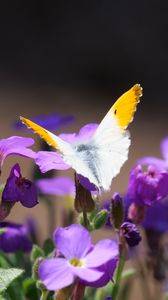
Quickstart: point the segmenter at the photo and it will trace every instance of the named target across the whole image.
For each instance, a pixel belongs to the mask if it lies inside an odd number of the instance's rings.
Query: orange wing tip
[[[31,122],[27,119],[21,116],[20,117],[21,122],[29,128],[32,128],[29,126],[29,122]]]
[[[30,128],[31,129],[42,138],[51,146],[55,147],[55,148],[59,149],[59,147],[57,143],[55,141],[51,136],[48,131],[43,128],[37,124],[28,119],[24,118],[25,117],[20,116],[20,119],[23,124],[27,126],[27,128]]]
[[[140,84],[135,84],[132,88],[132,90],[136,93],[134,94],[138,97],[141,97],[142,95],[142,90],[143,90]]]

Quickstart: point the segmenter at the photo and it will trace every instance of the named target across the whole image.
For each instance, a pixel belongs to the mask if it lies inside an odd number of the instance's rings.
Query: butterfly
[[[142,87],[138,84],[136,84],[121,96],[113,105],[101,122],[92,137],[82,142],[78,142],[71,144],[63,140],[59,137],[47,130],[27,119],[23,117],[20,117],[21,121],[29,128],[30,128],[42,138],[50,145],[54,147],[62,157],[65,163],[69,165],[79,174],[85,177],[98,188],[99,191],[107,191],[111,188],[112,179],[119,173],[122,166],[127,159],[129,147],[131,142],[129,132],[126,130],[129,124],[132,120],[139,100],[142,95]]]

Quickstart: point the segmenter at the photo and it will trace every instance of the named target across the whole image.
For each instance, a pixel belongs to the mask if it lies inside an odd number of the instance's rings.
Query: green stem
[[[83,216],[84,226],[87,230],[88,227],[88,223],[87,214],[84,210],[83,212]]]
[[[48,292],[49,291],[46,290],[42,291],[42,293],[40,299],[41,300],[46,300],[48,295]]]
[[[122,255],[119,260],[119,264],[118,264],[116,273],[115,282],[113,286],[112,292],[111,296],[113,300],[115,300],[118,293],[119,287],[120,282],[122,273],[124,267],[125,261]]]

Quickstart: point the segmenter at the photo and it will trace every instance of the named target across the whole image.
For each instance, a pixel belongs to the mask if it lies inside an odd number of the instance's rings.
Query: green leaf
[[[6,232],[6,229],[4,228],[0,228],[0,234],[4,234],[2,233]]]
[[[12,268],[8,269],[0,268],[0,293],[4,292],[11,283],[25,271],[21,269]]]
[[[47,256],[48,256],[55,248],[54,242],[49,238],[48,239],[44,241],[43,249],[46,257]]]
[[[32,278],[26,278],[23,282],[22,286],[23,286],[24,293],[27,298],[32,300],[36,300],[40,299],[40,292],[37,288],[36,285],[36,281]]]
[[[0,251],[0,268],[8,268],[12,267],[11,263],[10,263],[8,258],[6,257],[4,253]]]
[[[137,273],[136,269],[132,268],[128,269],[122,272],[121,279],[123,280],[124,279],[128,279]]]
[[[43,249],[42,249],[37,245],[33,245],[33,247],[31,253],[31,261],[35,261],[36,259],[40,257],[44,257],[44,253]]]

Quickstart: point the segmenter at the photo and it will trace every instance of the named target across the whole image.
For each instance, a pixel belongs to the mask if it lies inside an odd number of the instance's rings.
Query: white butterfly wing
[[[99,126],[93,137],[91,142],[94,143],[97,149],[96,157],[96,165],[97,171],[99,175],[100,187],[104,190],[109,190],[113,178],[119,173],[122,166],[128,158],[128,152],[131,141],[130,142],[129,132],[121,129],[118,125],[116,119],[114,115],[108,113]]]
[[[136,84],[118,99],[104,118],[100,124],[92,138],[88,141],[80,144],[69,144],[50,132],[29,120],[21,117],[22,122],[29,127],[33,129],[35,133],[39,134],[49,144],[56,148],[62,156],[63,160],[73,168],[77,173],[82,175],[87,178],[100,189],[107,190],[110,188],[112,180],[119,172],[121,167],[128,158],[128,151],[130,143],[129,133],[125,130],[130,122],[132,121],[133,117],[139,98],[142,94],[142,89],[140,85]]]

